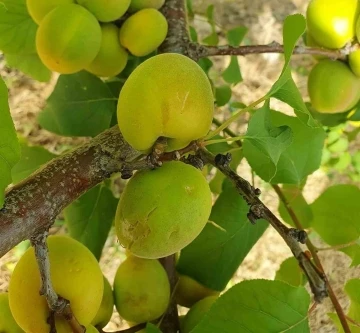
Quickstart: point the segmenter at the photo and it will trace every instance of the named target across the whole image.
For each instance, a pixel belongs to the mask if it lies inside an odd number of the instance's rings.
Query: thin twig
[[[360,327],[360,323],[349,317],[345,315],[346,319],[354,325],[358,327]]]
[[[336,245],[322,248],[316,247],[315,248],[317,252],[323,251],[336,250],[340,250],[348,247],[354,245],[358,244],[358,240],[357,240],[344,244]]]

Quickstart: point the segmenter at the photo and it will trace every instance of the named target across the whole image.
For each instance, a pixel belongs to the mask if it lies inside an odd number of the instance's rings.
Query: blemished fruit
[[[109,22],[114,21],[119,18],[123,16],[129,7],[131,0],[77,0],[78,3],[87,9],[101,22]]]
[[[119,202],[115,219],[115,226],[118,238],[121,244],[136,256],[151,259],[164,257],[175,253],[193,241],[200,233],[207,223],[211,210],[212,200],[209,186],[201,171],[190,165],[181,162],[174,161],[165,163],[160,168],[153,170],[146,170],[138,172],[128,182]]]
[[[0,293],[0,332],[9,333],[23,333],[23,331],[18,325],[15,321],[10,310],[9,304],[8,293]]]
[[[121,317],[128,321],[135,323],[141,323],[154,320],[161,316],[166,310],[170,300],[170,285],[166,272],[160,263],[156,260],[143,259],[132,256],[121,263],[116,273],[113,286],[114,290],[114,298],[116,307]]]
[[[135,69],[125,83],[120,93],[117,112],[119,127],[126,141],[136,149],[144,151],[149,150],[160,136],[168,137],[168,150],[183,148],[192,141],[205,136],[209,131],[212,121],[214,109],[214,98],[208,78],[200,66],[185,56],[178,54],[165,53],[149,58]]]
[[[354,51],[349,54],[348,59],[349,65],[352,71],[356,76],[360,77],[360,49]]]
[[[119,33],[119,29],[113,24],[104,24],[101,26],[102,36],[100,49],[94,60],[86,68],[87,71],[95,75],[102,77],[108,77],[115,76],[121,72],[125,68],[128,58],[128,53],[121,45],[118,37]]]
[[[102,328],[105,327],[110,320],[113,313],[114,302],[113,297],[113,292],[110,284],[108,280],[104,277],[103,279],[104,283],[104,286],[103,295],[100,307],[95,317],[92,321],[92,325],[97,326]]]
[[[131,0],[130,6],[129,9],[130,12],[134,12],[138,11],[142,9],[149,8],[160,9],[163,5],[165,1],[166,0]]]
[[[100,25],[94,16],[84,8],[79,5],[73,4],[69,4],[57,7],[44,17],[38,29],[36,35],[36,45],[38,54],[43,63],[51,70],[64,74],[68,74],[77,72],[88,66],[95,58],[100,49],[101,41],[101,30]]]
[[[187,314],[185,316],[182,322],[182,328],[181,332],[184,333],[190,333],[199,323],[205,315],[210,309],[218,297],[216,296],[211,296],[201,300],[191,307]]]
[[[158,11],[152,8],[147,8],[137,12],[124,21],[120,29],[120,43],[134,55],[139,57],[147,55],[154,51],[162,44],[166,37],[168,29],[167,19]]]
[[[196,303],[202,299],[209,296],[219,296],[220,292],[211,289],[204,286],[194,279],[188,276],[184,275],[179,275],[179,280],[176,287],[175,296],[176,303],[182,306],[190,308]]]
[[[320,113],[339,113],[347,111],[356,105],[360,98],[360,80],[350,69],[345,63],[339,61],[323,60],[314,66],[309,75],[308,80],[308,91],[313,108]]]
[[[307,25],[310,33],[318,44],[324,47],[331,48],[340,48],[344,47],[346,43],[350,42],[355,35],[355,26],[358,13],[358,0],[312,0],[308,6],[306,15],[307,19]]]
[[[50,236],[47,241],[49,250],[50,268],[52,281],[55,292],[59,295],[70,301],[71,308],[78,321],[84,326],[88,326],[96,314],[100,306],[103,294],[103,276],[97,261],[93,254],[81,243],[69,237],[63,236]],[[29,248],[20,259],[17,264],[10,279],[9,290],[9,298],[10,308],[14,318],[21,328],[28,333],[48,333],[51,327],[46,323],[49,316],[49,310],[45,297],[40,296],[39,292],[41,287],[41,279],[33,248]],[[67,321],[62,318],[56,318],[56,328],[58,333],[70,333],[71,329]]]
[[[69,4],[75,3],[75,0],[26,0],[26,3],[28,11],[33,20],[38,24],[40,24],[40,23],[45,16],[47,14],[52,10],[58,6],[60,5]]]

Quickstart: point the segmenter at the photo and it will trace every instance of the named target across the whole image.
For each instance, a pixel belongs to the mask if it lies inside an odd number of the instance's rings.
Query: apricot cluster
[[[37,52],[42,62],[51,70],[63,74],[69,74],[84,70],[101,77],[109,77],[117,75],[125,68],[128,58],[128,52],[136,56],[146,56],[157,49],[165,39],[168,27],[166,19],[158,10],[163,4],[165,0],[109,0],[105,2],[100,0],[26,0],[29,14],[38,25],[36,36],[36,44]]]
[[[314,66],[309,75],[308,80],[308,90],[311,103],[314,109],[321,113],[340,113],[352,110],[360,99],[360,50],[356,50],[351,52],[346,62],[327,60],[317,56],[319,62]],[[308,30],[306,38],[307,45],[317,47],[323,47],[331,49],[339,49],[351,44],[360,40],[360,19],[359,14],[360,8],[358,0],[311,0],[307,9],[307,22]]]

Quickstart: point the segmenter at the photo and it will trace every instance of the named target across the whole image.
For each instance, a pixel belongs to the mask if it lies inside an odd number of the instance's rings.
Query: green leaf
[[[219,41],[219,38],[216,32],[217,31],[213,31],[213,32],[202,40],[203,44],[208,44],[206,45],[214,46],[218,45]]]
[[[208,74],[210,69],[213,65],[213,62],[208,58],[201,58],[198,62],[199,66],[203,69],[206,74]]]
[[[198,37],[196,29],[192,26],[189,26],[189,31],[190,37],[193,42],[198,42]]]
[[[116,110],[116,99],[106,84],[99,78],[84,71],[74,74],[60,76],[53,92],[47,100],[47,104],[44,110],[39,114],[38,121],[42,127],[54,133],[65,136],[96,136],[109,127],[112,117]]]
[[[190,333],[207,333],[211,332],[232,333],[247,333],[252,332],[261,333],[276,332],[299,333],[305,333],[310,332],[307,314],[310,302],[310,296],[303,287],[294,287],[280,281],[258,280],[251,280],[241,282],[230,289],[219,298],[213,305],[197,326]]]
[[[98,259],[100,258],[102,250],[113,222],[118,202],[111,192],[106,186],[101,184],[92,189],[68,206],[64,211],[64,215],[70,235],[88,247],[96,257]]]
[[[146,329],[146,333],[162,333],[158,327],[151,323],[147,323]]]
[[[12,178],[14,183],[17,183],[24,179],[35,171],[41,166],[46,163],[52,159],[57,156],[40,146],[33,146],[29,144],[24,138],[20,139],[21,155],[20,161],[13,167],[12,172]]]
[[[307,280],[305,275],[300,267],[298,262],[296,258],[292,257],[291,257],[283,261],[279,269],[276,273],[275,280],[277,280],[282,281],[294,286],[301,286],[305,284]]]
[[[282,191],[288,202],[293,211],[303,227],[304,229],[308,228],[313,217],[312,211],[310,205],[306,201],[299,186],[293,185],[286,185],[288,184],[282,186]],[[279,205],[279,212],[282,219],[291,226],[296,227],[284,204],[280,200]]]
[[[244,26],[239,26],[228,31],[227,34],[227,38],[229,45],[233,46],[235,47],[240,45],[248,30],[249,29]]]
[[[324,126],[332,127],[337,126],[344,123],[348,120],[347,118],[350,111],[345,112],[341,113],[330,114],[328,113],[322,113],[318,112],[311,107],[311,105],[306,103],[307,106],[311,113],[313,117],[317,120]]]
[[[323,240],[331,246],[345,244],[349,243],[358,239],[360,235],[359,204],[360,200],[360,191],[358,187],[351,185],[336,185],[328,188],[311,204],[311,206],[313,213],[313,220],[311,224],[315,231],[321,236]]]
[[[0,209],[3,205],[4,201],[4,192],[7,186],[12,182],[11,171],[15,164],[19,161],[20,157],[20,148],[15,129],[10,113],[8,102],[8,91],[7,87],[0,76]]]
[[[5,53],[20,54],[31,54],[36,53],[35,38],[37,27],[36,23],[33,21],[28,13],[26,5],[26,0],[0,0],[0,50]]]
[[[224,289],[235,272],[248,253],[264,232],[268,225],[267,221],[261,220],[257,221],[256,225],[252,225],[247,218],[249,207],[233,186],[222,191],[213,208],[209,220],[213,221],[207,224],[199,236],[189,245],[182,250],[180,256],[177,266],[178,272],[189,276],[211,289],[220,291]]]
[[[236,85],[237,84],[243,81],[237,57],[235,56],[231,56],[230,64],[229,65],[223,72],[222,76],[224,80],[228,83]]]
[[[190,18],[194,17],[193,6],[192,0],[186,0],[186,5],[187,13]]]
[[[42,63],[39,57],[36,53],[31,54],[6,54],[5,56],[7,64],[10,68],[15,68],[21,71],[25,74],[40,82],[47,82],[50,80],[52,72]]]
[[[360,241],[358,241],[358,244],[351,245],[345,248],[341,248],[343,249],[339,250],[349,256],[352,260],[350,267],[354,267],[360,265]]]
[[[335,325],[338,333],[345,333],[342,326],[339,318],[336,313],[328,313],[328,315],[331,319]],[[360,333],[360,327],[355,325],[348,321],[348,323],[351,333]]]
[[[350,279],[352,280],[348,280],[346,284],[344,289],[346,293],[347,293],[349,297],[351,302],[348,314],[349,317],[357,322],[360,322],[360,279]]]
[[[227,85],[223,85],[219,87],[216,87],[215,92],[216,103],[218,107],[226,105],[230,100],[231,98],[232,92],[231,88]]]
[[[278,159],[277,164],[275,159],[269,160],[269,154],[257,148],[254,143],[244,139],[244,154],[252,168],[263,180],[274,183],[300,184],[306,177],[320,167],[323,146],[326,135],[322,128],[311,128],[304,124],[297,117],[291,117],[275,111],[271,111],[269,116],[273,125],[282,128],[286,127],[292,130],[292,142],[286,146],[280,146],[280,150],[276,151],[277,145],[273,149],[279,154],[275,155]],[[256,111],[254,117],[260,111]],[[250,127],[252,121],[251,118],[249,126]]]

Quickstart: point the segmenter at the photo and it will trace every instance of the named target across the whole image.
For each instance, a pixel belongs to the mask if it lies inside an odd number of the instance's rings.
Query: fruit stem
[[[229,137],[230,138],[218,139],[205,141],[203,144],[205,146],[218,143],[225,142],[229,142],[242,140],[247,137],[244,134],[243,136]]]

